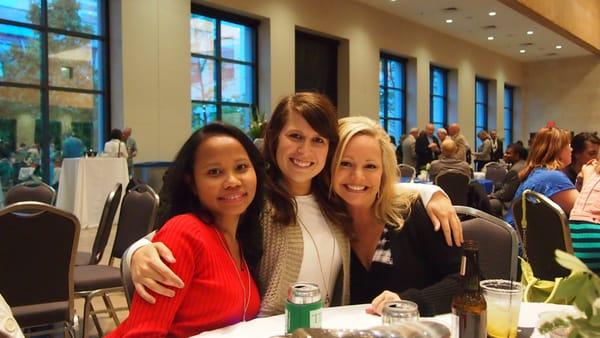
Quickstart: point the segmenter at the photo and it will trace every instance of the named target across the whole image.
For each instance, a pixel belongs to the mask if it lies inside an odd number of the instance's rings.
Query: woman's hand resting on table
[[[139,296],[149,303],[154,304],[156,300],[151,294],[147,292],[146,288],[164,296],[171,297],[175,295],[174,291],[165,286],[180,288],[184,287],[183,281],[161,260],[161,258],[170,263],[174,263],[175,259],[172,253],[167,246],[160,242],[156,242],[148,245],[143,246],[136,250],[133,255],[130,268],[132,281]]]
[[[426,211],[432,222],[436,231],[438,231],[441,227],[448,246],[453,246],[453,239],[455,245],[460,247],[463,241],[462,225],[450,200],[443,192],[439,191],[434,193],[426,206]]]
[[[399,295],[390,291],[386,290],[372,300],[371,306],[366,309],[367,314],[372,314],[381,315],[384,306],[386,302],[399,300],[401,299]]]

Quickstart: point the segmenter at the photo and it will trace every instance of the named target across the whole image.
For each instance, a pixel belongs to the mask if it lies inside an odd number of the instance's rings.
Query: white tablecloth
[[[121,183],[124,190],[129,181],[128,170],[126,159],[122,158],[95,157],[93,158],[68,158],[63,160],[59,183],[56,205],[57,207],[70,212],[77,216],[81,224],[82,228],[91,227],[97,227],[101,216],[102,211],[106,198],[117,182]]]
[[[485,179],[485,174],[486,176],[485,172],[484,172],[477,171],[473,173],[474,175],[474,177],[473,178],[477,180],[478,179]]]
[[[265,318],[260,318],[216,330],[206,332],[194,337],[254,337],[258,338],[263,337],[270,337],[283,334],[285,329],[285,321],[283,315],[279,315]],[[341,329],[366,329],[375,326],[381,325],[381,317],[364,313],[367,305],[353,305],[351,306],[335,307],[323,309],[322,322],[322,328]],[[536,327],[538,320],[538,315],[543,312],[550,311],[573,311],[573,306],[537,303],[523,303],[521,307],[519,321],[519,327],[530,328]],[[451,317],[449,313],[432,318],[434,320],[444,324],[450,328]],[[530,337],[543,337],[536,329]]]

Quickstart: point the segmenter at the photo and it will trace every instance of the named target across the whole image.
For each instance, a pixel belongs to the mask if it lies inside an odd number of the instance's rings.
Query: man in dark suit
[[[435,160],[440,152],[439,142],[434,135],[434,125],[430,123],[426,127],[424,131],[420,134],[416,141],[415,150],[417,157],[417,170],[421,170],[425,168],[427,164]]]
[[[497,131],[495,130],[491,130],[490,133],[490,137],[492,145],[491,161],[493,162],[497,162],[501,159],[502,159],[504,154],[503,147],[503,143],[497,136]]]
[[[489,195],[493,213],[501,217],[506,210],[507,210],[511,202],[514,198],[515,193],[521,183],[517,174],[525,167],[527,156],[527,151],[522,145],[515,143],[508,146],[504,157],[506,162],[510,164],[510,168],[503,181],[501,187],[491,194]]]

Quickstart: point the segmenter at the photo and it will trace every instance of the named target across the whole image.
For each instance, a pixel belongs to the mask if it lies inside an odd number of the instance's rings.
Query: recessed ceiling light
[[[487,39],[490,40],[494,40],[494,36],[488,36]]]
[[[557,49],[561,49],[562,47],[562,45],[556,45],[555,48]]]
[[[527,51],[525,49],[521,49],[519,52],[522,54],[523,54]]]
[[[533,35],[534,33],[534,32],[530,30],[529,32],[528,30],[526,34],[529,35]]]
[[[392,2],[396,2],[398,0],[389,0]]]
[[[445,22],[448,23],[453,23],[453,20],[451,19],[446,19]]]
[[[494,11],[492,11],[488,13],[490,17],[491,16],[495,16],[496,14],[496,12]]]

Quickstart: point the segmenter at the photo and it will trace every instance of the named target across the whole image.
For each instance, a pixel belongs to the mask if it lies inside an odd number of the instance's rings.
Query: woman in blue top
[[[562,170],[571,163],[571,157],[570,136],[568,132],[562,129],[553,127],[554,128],[543,128],[537,133],[530,149],[528,158],[525,166],[518,175],[522,182],[517,190],[513,199],[513,203],[520,198],[523,192],[527,189],[540,193],[548,197],[560,206],[568,216],[578,196],[578,192],[573,184]],[[514,221],[511,208],[511,210],[505,219],[514,226]]]

